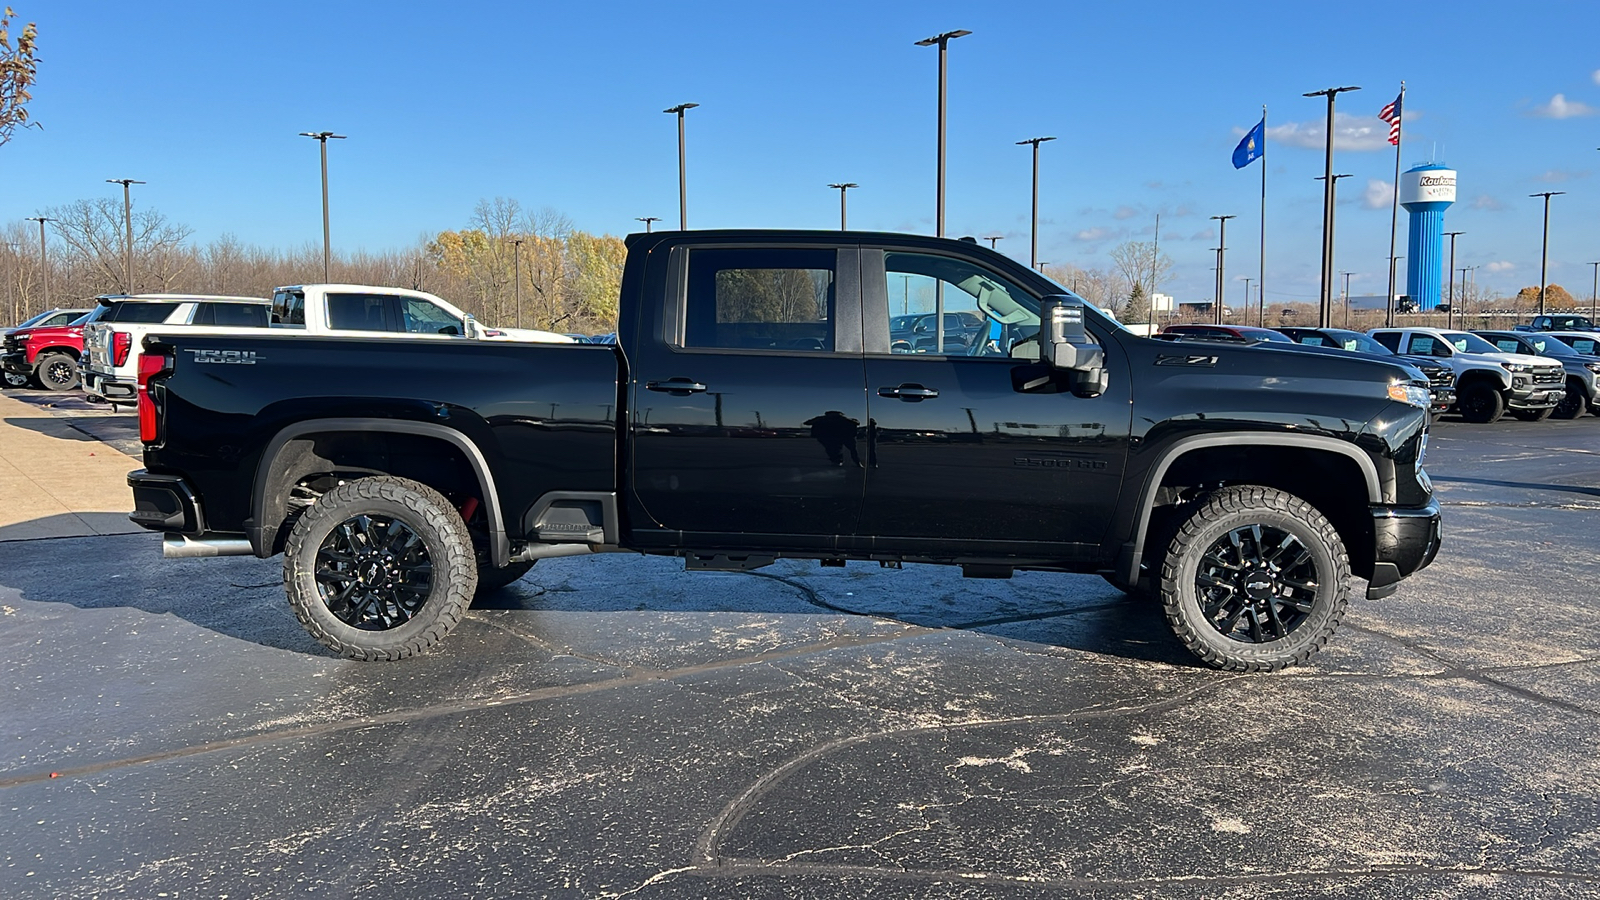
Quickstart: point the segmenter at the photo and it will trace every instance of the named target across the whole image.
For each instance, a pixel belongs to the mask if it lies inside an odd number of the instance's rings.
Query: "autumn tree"
[[[1578,302],[1565,288],[1555,284],[1547,284],[1545,290],[1545,308],[1562,310],[1575,308]],[[1516,308],[1538,310],[1539,304],[1540,286],[1534,285],[1520,289],[1514,301]]]
[[[27,105],[31,98],[30,90],[36,81],[37,61],[35,54],[37,31],[35,23],[26,24],[13,42],[11,35],[11,22],[14,12],[9,6],[0,17],[0,145],[8,142],[17,128],[38,124],[30,122]]]

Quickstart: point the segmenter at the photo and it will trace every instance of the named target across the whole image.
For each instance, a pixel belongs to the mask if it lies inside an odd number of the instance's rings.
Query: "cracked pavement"
[[[1125,598],[1096,577],[1022,573],[1010,581],[962,580],[959,569],[784,562],[751,574],[687,574],[676,560],[625,555],[549,560],[478,608],[436,653],[404,663],[362,664],[331,657],[299,628],[282,595],[279,559],[161,560],[154,534],[0,543],[0,633],[10,651],[0,678],[0,894],[9,898],[287,895],[306,891],[345,897],[1085,897],[1596,897],[1600,888],[1600,569],[1592,539],[1600,523],[1600,418],[1564,422],[1437,425],[1428,462],[1447,515],[1440,559],[1383,602],[1354,598],[1343,627],[1311,664],[1272,675],[1228,675],[1194,667],[1149,605]]]

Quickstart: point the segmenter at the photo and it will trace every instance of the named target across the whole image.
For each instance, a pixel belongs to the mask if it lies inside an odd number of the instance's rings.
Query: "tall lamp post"
[[[653,222],[661,220],[660,217],[648,216],[646,217],[635,217],[635,220],[643,222],[645,224],[647,233],[651,233],[651,226]]]
[[[686,110],[698,107],[698,103],[683,103],[662,111],[668,114],[675,114],[677,118],[679,161],[680,224],[680,230],[687,230],[686,195],[686,156],[684,119]]]
[[[518,329],[522,327],[522,306],[520,289],[521,285],[520,272],[520,248],[525,239],[521,237],[504,239],[514,245],[514,300],[516,312],[515,317]]]
[[[1594,269],[1594,277],[1592,285],[1591,306],[1591,321],[1600,317],[1600,262],[1591,262],[1590,264]]]
[[[1546,301],[1549,221],[1550,197],[1566,193],[1561,191],[1549,191],[1530,194],[1529,197],[1544,197],[1543,238],[1541,260],[1541,270],[1538,313],[1543,316],[1546,312]]]
[[[1037,228],[1039,203],[1038,199],[1039,175],[1039,145],[1044,142],[1055,140],[1055,137],[1038,137],[1015,142],[1019,145],[1032,145],[1032,205],[1030,267],[1037,263]]]
[[[133,243],[131,219],[131,184],[142,184],[146,182],[129,179],[106,179],[107,183],[115,183],[120,184],[124,187],[125,237],[125,258],[124,262],[125,276],[125,293],[131,294],[133,290],[132,259],[132,249]]]
[[[997,249],[997,240],[1003,239],[1004,235],[992,235],[990,236],[986,236],[982,239],[991,241],[991,249]]]
[[[1236,217],[1232,215],[1211,216],[1211,219],[1219,221],[1219,234],[1218,261],[1216,279],[1216,301],[1215,324],[1222,324],[1224,319],[1223,314],[1224,293],[1223,289],[1225,284],[1224,265],[1226,245],[1225,240],[1226,221]]]
[[[847,220],[846,193],[848,189],[859,187],[857,183],[833,183],[828,185],[831,188],[839,190],[840,194],[840,210],[841,220],[840,231],[847,230]]]
[[[44,310],[50,309],[49,269],[46,248],[46,238],[45,223],[53,220],[47,217],[38,216],[34,217],[27,217],[27,220],[39,222],[40,248],[40,261],[43,289]],[[14,315],[12,321],[17,321]]]
[[[1349,283],[1352,273],[1347,271],[1338,273],[1339,277],[1343,279],[1342,304],[1344,312],[1343,327],[1348,328],[1350,324]]]
[[[1468,291],[1468,284],[1467,277],[1472,267],[1460,267],[1457,271],[1461,272],[1463,285],[1462,298],[1463,304]],[[1456,304],[1452,302],[1451,307],[1451,311],[1447,313],[1447,328],[1451,327],[1450,323]],[[1463,310],[1463,324],[1466,324],[1465,312]]]
[[[968,30],[954,30],[915,42],[916,46],[938,46],[937,170],[936,201],[936,236],[944,236],[945,212],[946,130],[946,96],[947,44],[952,40],[972,33]],[[939,319],[940,327],[938,337],[942,344],[942,315]]]
[[[1454,264],[1456,238],[1466,232],[1458,231],[1443,233],[1450,238],[1449,263],[1447,269],[1448,278],[1447,295],[1447,317],[1446,328],[1451,327],[1455,305],[1454,280],[1455,269]]]
[[[1323,232],[1320,302],[1321,318],[1320,327],[1328,327],[1330,318],[1333,272],[1333,239],[1335,178],[1333,172],[1335,100],[1339,93],[1361,90],[1354,86],[1343,86],[1305,93],[1306,97],[1325,96],[1327,101],[1325,141],[1325,170]]]
[[[1327,230],[1324,241],[1325,263],[1331,276],[1333,270],[1334,250],[1334,215],[1332,211],[1336,207],[1337,183],[1339,179],[1352,177],[1348,174],[1339,174],[1330,176],[1317,176],[1314,180],[1322,180],[1326,177],[1332,188],[1325,188],[1325,196],[1329,198],[1330,207],[1324,223]],[[1332,294],[1330,289],[1319,312],[1319,327],[1332,327]]]
[[[324,237],[324,282],[331,281],[330,269],[331,251],[331,244],[329,218],[329,196],[327,170],[327,141],[331,139],[345,139],[346,136],[327,131],[319,132],[303,132],[298,134],[318,141],[320,146],[323,227]]]

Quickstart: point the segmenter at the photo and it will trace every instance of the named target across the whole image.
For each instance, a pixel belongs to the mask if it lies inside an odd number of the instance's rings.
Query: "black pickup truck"
[[[1301,662],[1328,640],[1345,611],[1353,575],[1367,580],[1367,597],[1383,598],[1436,555],[1441,517],[1422,464],[1428,435],[1428,389],[1399,366],[1343,354],[1138,337],[1045,277],[972,241],[865,232],[703,231],[630,236],[617,344],[434,343],[284,335],[146,338],[140,369],[139,410],[146,468],[130,474],[137,524],[164,533],[167,556],[284,555],[285,590],[300,621],[326,646],[355,659],[396,659],[423,652],[445,637],[479,593],[512,582],[540,558],[617,551],[683,556],[689,569],[744,570],[785,558],[961,565],[970,577],[1007,577],[1017,569],[1099,574],[1128,593],[1156,600],[1177,638],[1210,666],[1261,671]],[[893,351],[889,319],[915,312],[970,312],[987,322],[987,335]]]

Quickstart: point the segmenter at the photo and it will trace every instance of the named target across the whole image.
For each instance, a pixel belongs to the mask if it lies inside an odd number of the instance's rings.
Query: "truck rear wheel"
[[[478,575],[471,538],[459,514],[441,494],[416,481],[381,475],[353,480],[323,494],[297,521],[284,546],[284,579],[289,601],[302,625],[324,645],[348,658],[363,660],[397,660],[425,652],[444,638],[462,620],[477,587]]]
[[[77,387],[79,382],[79,368],[77,360],[65,353],[48,353],[36,361],[35,377],[44,389],[55,391],[65,391]]]
[[[1304,661],[1329,640],[1347,608],[1351,575],[1348,554],[1336,530],[1320,512],[1299,497],[1272,488],[1248,485],[1221,489],[1203,498],[1174,534],[1161,566],[1159,592],[1166,619],[1177,639],[1208,666],[1235,671],[1271,671]]]
[[[1466,421],[1483,424],[1491,424],[1498,421],[1504,413],[1505,403],[1499,391],[1488,383],[1476,383],[1465,386],[1458,392],[1457,409]]]

